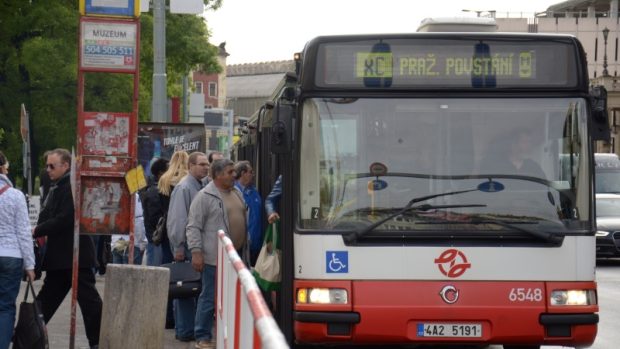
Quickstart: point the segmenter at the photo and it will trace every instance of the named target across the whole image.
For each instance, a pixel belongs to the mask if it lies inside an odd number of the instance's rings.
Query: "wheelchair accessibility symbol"
[[[348,273],[348,251],[326,251],[326,273]]]

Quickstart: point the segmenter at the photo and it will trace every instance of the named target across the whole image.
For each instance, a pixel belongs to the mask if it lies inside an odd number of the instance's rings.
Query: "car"
[[[609,153],[595,153],[595,185],[596,193],[620,193],[620,159],[617,154]]]
[[[620,257],[620,195],[616,194],[596,194],[596,223],[597,227],[596,238],[596,254],[597,258]]]

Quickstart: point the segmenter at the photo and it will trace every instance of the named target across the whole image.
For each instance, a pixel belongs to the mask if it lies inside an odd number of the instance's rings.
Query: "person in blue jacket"
[[[255,265],[257,259],[262,246],[263,240],[262,204],[262,199],[254,185],[254,171],[249,161],[240,161],[235,164],[235,185],[243,194],[244,200],[248,208],[248,230],[250,241],[250,261],[251,267]]]

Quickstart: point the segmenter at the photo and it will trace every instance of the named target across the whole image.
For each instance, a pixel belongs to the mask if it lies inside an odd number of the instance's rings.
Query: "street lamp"
[[[608,64],[607,63],[607,43],[608,35],[610,30],[606,27],[602,30],[602,31],[604,39],[604,51],[603,70],[602,75],[605,76],[609,76],[609,74],[607,68]]]

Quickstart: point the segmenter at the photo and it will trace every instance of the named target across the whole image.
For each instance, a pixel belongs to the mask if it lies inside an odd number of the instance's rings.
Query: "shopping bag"
[[[280,289],[281,275],[281,251],[278,244],[278,221],[276,223],[269,225],[265,233],[265,238],[255,265],[253,270],[253,274],[259,287],[266,291],[274,291]]]
[[[165,267],[170,269],[169,293],[168,296],[170,299],[191,298],[199,296],[202,289],[201,273],[194,270],[192,264],[187,262],[177,262],[173,263],[162,264],[161,267]]]
[[[24,300],[20,305],[19,310],[19,316],[13,337],[13,349],[48,349],[49,347],[46,327],[42,313],[40,310],[36,301],[36,295],[31,281],[28,279],[28,285],[25,293]],[[32,303],[27,302],[28,294],[32,293],[33,299]]]

